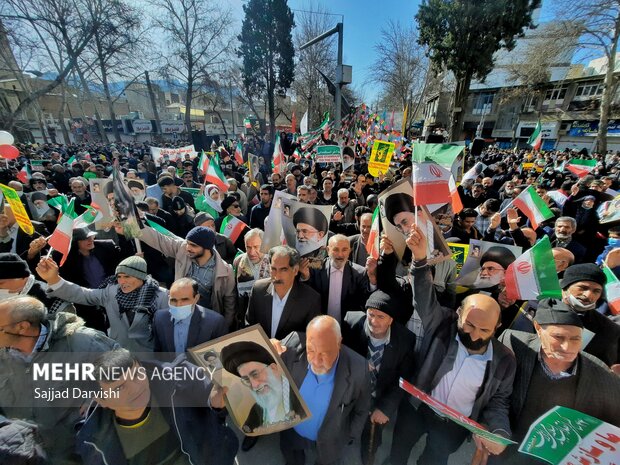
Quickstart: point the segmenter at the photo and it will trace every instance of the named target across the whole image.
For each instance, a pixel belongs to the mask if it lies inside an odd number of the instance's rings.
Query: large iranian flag
[[[236,242],[240,235],[247,226],[244,222],[235,217],[229,214],[223,221],[220,228],[220,234],[222,234],[229,238],[234,244]]]
[[[538,121],[534,130],[528,141],[528,144],[532,146],[533,149],[537,151],[541,149],[540,148],[542,144],[542,127],[540,121]]]
[[[565,167],[567,169],[580,178],[584,177],[592,171],[596,165],[596,160],[571,159]]]
[[[207,170],[205,174],[205,184],[213,184],[217,186],[222,192],[227,192],[229,186],[225,176],[222,172],[219,165],[219,157],[215,156],[208,164]]]
[[[530,185],[512,201],[512,205],[516,206],[520,210],[529,218],[533,229],[537,229],[539,224],[548,219],[552,218],[554,215],[548,206],[540,196],[536,192],[534,188]]]
[[[611,312],[614,315],[620,315],[620,282],[611,269],[605,264],[603,264],[603,270],[605,274],[607,279],[607,283],[605,287],[606,299]]]
[[[418,206],[424,205],[446,203],[451,201],[450,182],[451,173],[447,170],[436,163],[432,162],[424,162],[420,163],[414,162],[412,165],[412,177],[414,204]]]
[[[274,146],[274,150],[272,158],[272,167],[274,172],[280,174],[284,173],[285,169],[286,161],[285,156],[281,147],[280,136],[281,135],[277,134],[276,139]]]
[[[73,234],[74,222],[76,215],[74,211],[74,198],[72,198],[62,212],[62,216],[53,233],[48,240],[49,246],[62,254],[63,256],[59,264],[59,267],[63,265],[69,253]]]
[[[550,240],[546,235],[530,249],[517,258],[508,268],[505,276],[506,294],[509,299],[518,300],[524,300],[548,298],[561,298],[561,290],[554,262]]]
[[[208,157],[203,150],[202,152],[201,150],[201,154],[197,168],[199,168],[197,169],[205,175],[209,166],[209,159]]]
[[[372,219],[371,228],[368,240],[366,244],[366,248],[368,255],[378,260],[379,256],[380,224],[380,220],[379,207],[377,206],[373,214]]]
[[[242,166],[244,164],[243,159],[243,145],[239,142],[238,142],[235,149],[234,156],[235,159],[238,165]]]

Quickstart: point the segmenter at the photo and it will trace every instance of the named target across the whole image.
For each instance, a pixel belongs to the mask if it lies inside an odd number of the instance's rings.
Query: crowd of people
[[[0,172],[1,182],[16,190],[30,216],[38,209],[32,235],[20,227],[9,203],[3,201],[0,222],[0,462],[4,464],[233,464],[237,454],[249,452],[261,439],[234,431],[226,415],[226,391],[211,381],[173,385],[138,379],[96,379],[100,387],[120,391],[119,399],[97,399],[80,407],[53,407],[31,400],[33,365],[56,353],[92,354],[97,367],[151,370],[163,363],[194,369],[186,350],[251,325],[260,325],[280,354],[311,413],[310,419],[279,433],[282,456],[287,465],[304,464],[308,453],[319,465],[370,462],[382,442],[388,443],[390,465],[407,465],[416,442],[427,433],[417,464],[442,464],[471,437],[478,457],[490,463],[519,464],[543,463],[455,424],[398,387],[400,377],[496,434],[520,443],[535,420],[558,404],[620,427],[620,324],[604,290],[610,279],[601,266],[620,276],[620,225],[602,220],[599,206],[615,199],[620,188],[620,155],[504,150],[489,145],[479,156],[463,152],[463,173],[481,162],[485,168],[457,187],[464,208],[455,215],[448,207],[433,214],[434,221],[448,243],[465,244],[478,240],[529,249],[546,237],[550,240],[562,298],[518,301],[506,295],[506,268],[517,259],[490,247],[480,257],[480,274],[470,287],[457,286],[457,263],[451,258],[436,263],[428,254],[429,232],[415,222],[400,221],[399,213],[418,211],[402,199],[380,211],[407,243],[401,259],[395,252],[393,235],[381,234],[378,260],[369,251],[372,222],[379,195],[397,181],[412,178],[411,156],[402,149],[386,175],[370,176],[366,150],[354,147],[354,164],[347,169],[293,154],[297,146],[283,135],[286,163],[279,173],[272,170],[273,145],[245,140],[242,158],[259,154],[259,170],[251,172],[233,156],[236,140],[212,146],[229,189],[206,183],[197,156],[154,162],[148,144],[18,145],[21,155]],[[62,194],[75,199],[76,213],[83,213],[93,199],[89,180],[109,178],[115,162],[127,181],[141,180],[147,193],[135,203],[142,222],[139,239],[126,238],[119,220],[98,229],[94,225],[74,229],[70,251],[65,260],[46,243],[57,224],[59,213],[46,202]],[[294,196],[300,203],[332,207],[328,226],[302,218],[293,218],[297,243],[264,249],[265,228],[276,190]],[[262,356],[251,361],[232,357],[224,364],[257,393],[270,386],[267,369],[274,359]],[[530,184],[555,216],[536,226],[510,203]],[[299,250],[311,234],[326,236],[326,258],[316,267]],[[566,168],[573,157],[597,160],[589,174],[578,177]],[[222,232],[222,223],[232,216],[246,224],[236,240]]]

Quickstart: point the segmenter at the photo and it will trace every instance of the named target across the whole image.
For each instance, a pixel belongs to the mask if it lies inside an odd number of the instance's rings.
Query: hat
[[[584,326],[582,319],[578,314],[570,309],[566,304],[559,300],[553,299],[541,299],[539,303],[534,320],[541,325],[564,325],[575,326],[583,328]]]
[[[31,275],[27,262],[16,254],[12,253],[0,253],[0,279],[11,279],[26,278]]]
[[[605,274],[598,266],[593,263],[585,263],[583,264],[578,264],[570,266],[564,271],[564,275],[561,284],[562,289],[566,289],[572,284],[582,281],[589,281],[597,283],[604,287],[607,281]]]
[[[161,187],[163,187],[169,185],[174,185],[175,183],[173,178],[169,176],[164,176],[158,180],[157,184]]]
[[[93,231],[87,227],[82,227],[84,228],[78,228],[73,230],[73,240],[76,241],[85,240],[91,237],[93,237],[97,236],[97,232]]]
[[[147,279],[147,265],[146,261],[142,258],[137,256],[131,256],[118,263],[120,264],[116,267],[115,274],[123,273],[127,275],[131,276],[144,281]]]
[[[319,231],[326,233],[328,228],[328,224],[327,219],[323,213],[319,210],[311,207],[302,207],[297,210],[293,216],[293,223],[295,227],[300,223],[308,224],[312,226]]]
[[[378,310],[394,318],[396,314],[396,302],[391,296],[384,292],[380,290],[375,290],[369,297],[364,308],[368,309],[370,308]]]
[[[47,201],[47,196],[45,193],[41,192],[33,192],[30,198],[32,202],[39,200]]]
[[[204,212],[200,212],[194,216],[194,222],[195,226],[201,226],[205,222],[210,220],[214,220],[213,216],[208,213]]]
[[[214,231],[206,227],[202,226],[196,226],[188,232],[186,236],[186,240],[191,242],[205,249],[211,250],[214,246],[215,242],[215,235]]]
[[[171,206],[172,210],[177,211],[183,210],[186,206],[186,202],[179,196],[175,196],[172,200]]]
[[[234,196],[232,195],[227,195],[221,203],[221,207],[224,212],[233,204],[239,200]]]
[[[129,188],[137,188],[143,190],[145,189],[144,185],[139,181],[133,179],[129,179],[131,180],[128,180],[127,185]]]
[[[397,193],[399,194],[394,194],[387,197],[384,202],[385,216],[390,223],[394,224],[394,217],[399,213],[404,212],[408,212],[415,213],[415,210],[412,196],[408,194],[404,193]]]
[[[516,258],[512,252],[508,249],[503,247],[497,246],[492,246],[481,256],[480,261],[481,266],[485,263],[489,261],[497,263],[503,267],[501,268],[507,269],[510,264],[514,262]]]
[[[230,344],[221,349],[220,359],[224,368],[229,372],[238,376],[238,367],[243,364],[250,362],[256,362],[263,363],[267,365],[275,363],[273,356],[262,346],[254,342],[248,341],[243,341]]]

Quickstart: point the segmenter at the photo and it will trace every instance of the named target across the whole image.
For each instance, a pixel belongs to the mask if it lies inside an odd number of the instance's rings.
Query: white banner
[[[170,120],[168,121],[161,121],[161,128],[162,134],[181,133],[185,131],[185,125],[183,121]]]
[[[159,164],[162,158],[165,157],[169,160],[176,160],[180,158],[184,159],[186,154],[189,154],[192,158],[196,156],[194,145],[190,145],[185,147],[175,148],[169,148],[151,147],[151,152],[153,160],[156,164]]]
[[[152,124],[150,120],[137,119],[132,121],[132,125],[133,127],[134,133],[151,133],[152,131]]]

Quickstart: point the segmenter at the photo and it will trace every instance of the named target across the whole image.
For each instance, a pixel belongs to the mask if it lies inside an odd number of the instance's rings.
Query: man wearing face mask
[[[567,268],[561,281],[562,295],[562,300],[566,304],[582,318],[584,328],[594,333],[592,339],[588,342],[584,342],[584,351],[598,358],[611,367],[620,364],[620,326],[596,311],[597,302],[603,297],[604,287],[607,280],[605,275],[599,267],[592,263],[574,265]]]
[[[457,312],[439,305],[432,284],[432,277],[427,261],[426,239],[420,228],[414,225],[406,243],[412,249],[414,261],[412,267],[414,305],[421,317],[423,328],[421,348],[414,354],[417,361],[411,381],[415,386],[468,417],[485,425],[491,431],[510,438],[509,403],[516,367],[514,355],[493,336],[500,325],[500,306],[492,297],[481,294],[473,294],[464,299]],[[406,396],[401,403],[395,427],[390,458],[391,465],[407,465],[412,448],[421,436],[428,432],[426,444],[418,463],[435,465],[446,464],[450,455],[457,450],[469,434],[466,430],[436,415],[433,411],[410,396]],[[484,454],[498,455],[506,448],[474,435],[475,446]]]
[[[610,251],[617,248],[620,248],[620,227],[617,226],[609,229],[608,234],[607,244],[603,252],[598,256],[596,260],[596,264],[600,266],[605,260]]]
[[[154,352],[167,352],[169,361],[174,360],[174,356],[185,352],[188,347],[190,348],[227,334],[228,327],[223,316],[214,311],[197,304],[200,297],[197,282],[190,278],[182,278],[175,281],[172,285],[169,292],[169,308],[156,312],[153,320]]]

